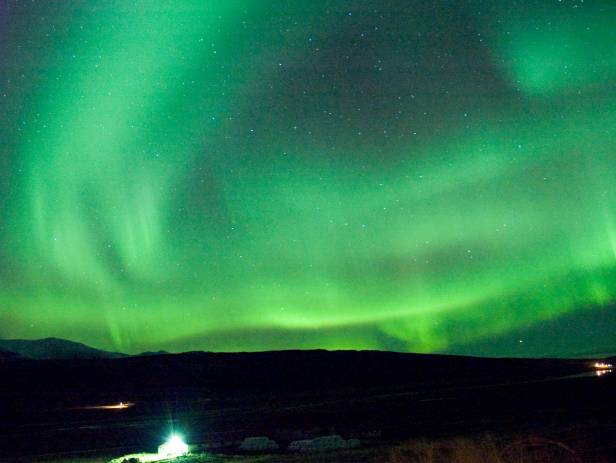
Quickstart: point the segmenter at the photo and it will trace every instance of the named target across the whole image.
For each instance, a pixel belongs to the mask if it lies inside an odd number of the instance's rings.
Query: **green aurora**
[[[20,2],[9,0],[0,9],[0,337],[29,338],[57,336],[131,353],[154,349],[231,351],[300,348],[361,349],[533,356],[616,352],[616,32],[616,5],[613,1],[441,2],[405,1],[140,1]]]

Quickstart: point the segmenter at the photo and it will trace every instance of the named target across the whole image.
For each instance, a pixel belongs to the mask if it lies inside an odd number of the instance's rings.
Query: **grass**
[[[265,455],[207,456],[206,461],[222,463],[590,463],[607,463],[615,460],[600,457],[596,454],[598,449],[586,442],[581,441],[576,444],[580,449],[573,449],[559,440],[535,437],[518,437],[510,435],[497,438],[490,435],[473,437],[462,437],[442,439],[413,439],[394,446],[369,447],[320,453],[290,453]],[[67,458],[35,460],[40,463],[106,463],[110,458]],[[34,460],[23,459],[19,463],[33,463]]]
[[[461,438],[438,440],[414,440],[406,442],[395,448],[390,453],[385,463],[582,463],[580,456],[572,449],[561,442],[538,438],[517,439],[512,441],[500,441],[490,436],[484,436],[477,439]]]

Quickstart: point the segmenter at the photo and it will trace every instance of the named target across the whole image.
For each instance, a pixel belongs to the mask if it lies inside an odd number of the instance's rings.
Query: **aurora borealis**
[[[533,356],[616,352],[616,32],[616,3],[609,1],[305,1],[275,2],[255,0],[21,2],[10,0],[0,6],[0,337],[22,338],[61,337],[131,353],[146,350],[260,350],[296,348],[361,349]]]

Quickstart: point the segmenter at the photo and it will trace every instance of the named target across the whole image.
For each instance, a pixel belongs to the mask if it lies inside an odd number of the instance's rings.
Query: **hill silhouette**
[[[106,359],[127,357],[126,354],[101,350],[93,348],[81,343],[57,338],[51,337],[38,340],[10,339],[0,339],[0,356],[7,358],[12,358],[16,356],[27,359]],[[14,354],[12,357],[10,353]]]

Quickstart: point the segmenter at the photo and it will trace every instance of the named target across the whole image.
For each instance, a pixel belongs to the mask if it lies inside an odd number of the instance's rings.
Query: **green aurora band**
[[[63,337],[126,352],[156,349],[257,350],[292,348],[367,349],[495,355],[574,355],[615,349],[613,327],[616,317],[616,3],[609,1],[544,1],[515,6],[507,2],[441,2],[286,2],[202,0],[175,2],[94,1],[22,5],[11,0],[2,9],[1,119],[0,337]]]

